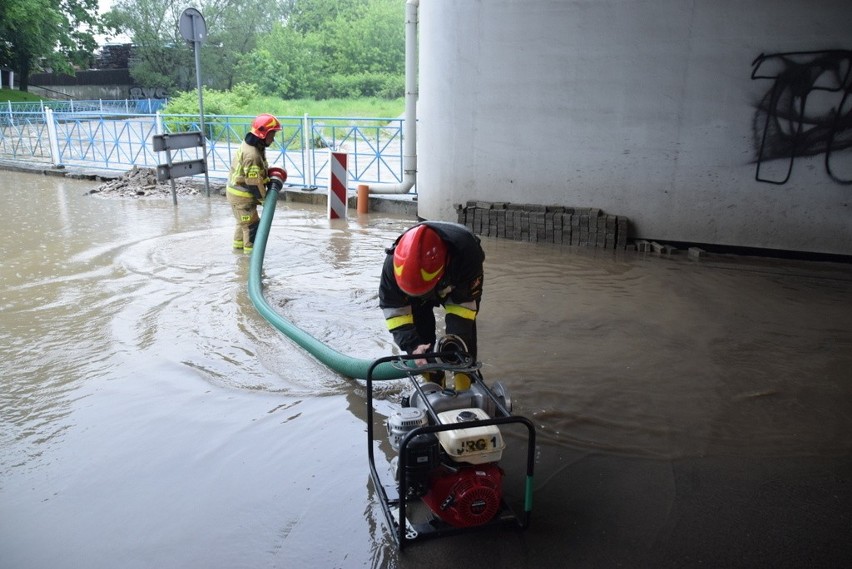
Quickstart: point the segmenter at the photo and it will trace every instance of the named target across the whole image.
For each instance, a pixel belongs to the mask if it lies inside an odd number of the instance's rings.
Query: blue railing
[[[96,112],[136,114],[143,113],[148,114],[157,112],[167,103],[167,99],[137,99],[109,100],[100,99],[96,100],[59,100],[27,102],[3,102],[3,111],[14,112],[43,112],[47,106],[56,112],[74,113],[79,112]]]
[[[43,112],[19,112],[0,115],[0,157],[21,160],[50,161],[51,156],[47,127]]]
[[[312,145],[312,153],[318,166],[314,170],[316,178],[327,183],[329,175],[329,163],[327,152],[319,154],[316,146],[348,152],[350,159],[348,165],[350,180],[379,183],[398,183],[402,181],[402,121],[398,119],[383,119],[379,120],[315,118],[310,120]]]
[[[199,130],[200,121],[197,115],[166,114],[148,110],[162,105],[159,100],[121,101],[52,101],[48,103],[0,103],[0,158],[95,170],[126,171],[134,166],[152,168],[166,162],[166,156],[153,150],[152,138],[156,135]],[[396,118],[280,117],[283,129],[267,152],[269,164],[284,167],[288,172],[288,184],[307,187],[327,185],[329,176],[329,149],[348,153],[349,185],[361,183],[398,183],[402,181],[402,120]],[[235,115],[206,115],[204,119],[208,174],[209,178],[225,180],[234,156],[254,117]],[[172,162],[202,159],[202,148],[172,151]]]

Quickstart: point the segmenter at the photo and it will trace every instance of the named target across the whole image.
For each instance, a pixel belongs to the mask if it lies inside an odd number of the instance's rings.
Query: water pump
[[[498,381],[487,387],[476,362],[472,361],[462,341],[454,336],[438,341],[436,353],[418,355],[431,363],[417,368],[409,376],[411,389],[385,420],[388,441],[395,455],[390,460],[398,497],[391,496],[378,475],[370,443],[371,473],[380,493],[386,516],[397,532],[400,548],[406,541],[449,531],[460,531],[508,521],[525,528],[530,504],[525,502],[525,515],[522,520],[505,504],[503,486],[506,475],[500,464],[506,446],[501,429],[504,424],[519,423],[527,427],[527,484],[531,486],[533,462],[534,429],[528,419],[511,415],[512,403],[506,388]],[[368,372],[368,436],[372,440],[372,382]],[[374,365],[386,361],[408,368],[413,355],[379,359]],[[428,514],[424,523],[406,519],[409,513],[425,510]],[[531,502],[531,491],[527,491],[526,499]],[[438,381],[423,381],[423,377]]]

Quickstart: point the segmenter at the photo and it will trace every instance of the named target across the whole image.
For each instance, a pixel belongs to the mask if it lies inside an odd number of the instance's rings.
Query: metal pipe
[[[210,198],[210,189],[208,173],[207,160],[206,132],[204,118],[203,96],[201,75],[200,58],[201,41],[198,38],[206,34],[206,23],[196,31],[196,26],[197,20],[201,18],[201,13],[196,14],[192,14],[192,29],[194,52],[198,94],[200,128],[202,140],[202,156],[204,160],[204,179],[206,196]]]
[[[409,192],[416,182],[417,162],[416,139],[416,123],[417,117],[416,108],[418,96],[418,46],[417,37],[419,0],[408,0],[406,4],[405,57],[405,108],[403,126],[403,181],[398,184],[370,184],[370,193],[381,194],[403,194]]]

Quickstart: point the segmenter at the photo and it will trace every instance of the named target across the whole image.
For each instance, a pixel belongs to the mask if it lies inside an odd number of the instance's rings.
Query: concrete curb
[[[0,170],[4,170],[85,180],[102,181],[114,180],[122,176],[124,172],[109,170],[63,166],[57,167],[44,163],[30,163],[8,160],[0,160]],[[415,194],[371,194],[369,198],[369,212],[397,214],[417,219],[417,198]],[[286,187],[279,194],[279,200],[316,205],[327,205],[327,193],[325,189],[305,190],[295,186]],[[224,196],[224,181],[220,179],[210,179],[211,195]],[[348,207],[357,210],[357,190],[349,189],[347,199]],[[193,184],[203,188],[203,182],[192,180]]]

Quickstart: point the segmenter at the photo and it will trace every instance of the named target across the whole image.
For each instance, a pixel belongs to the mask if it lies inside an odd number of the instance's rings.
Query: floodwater
[[[418,543],[398,554],[373,491],[368,472],[364,384],[333,373],[268,324],[253,308],[246,291],[249,259],[229,249],[233,221],[223,197],[152,200],[85,196],[95,182],[0,171],[0,200],[5,221],[0,232],[0,370],[0,568],[106,568],[565,567],[839,567],[852,562],[848,537],[852,521],[852,264],[723,256],[700,259],[600,251],[484,238],[486,277],[479,332],[484,377],[507,385],[516,413],[531,418],[537,429],[535,492],[530,528],[491,530]],[[412,219],[376,213],[331,223],[322,208],[281,202],[276,210],[264,261],[264,294],[280,314],[336,350],[360,358],[377,358],[394,352],[376,300],[383,249]],[[400,381],[380,384],[379,412],[399,393]]]

